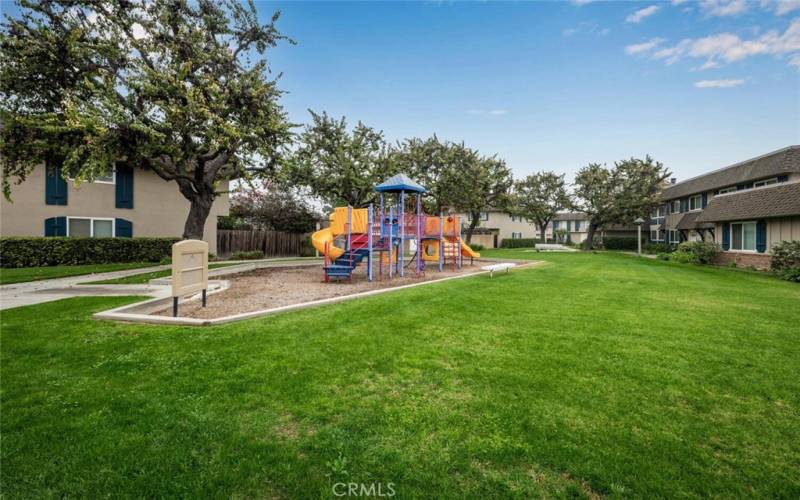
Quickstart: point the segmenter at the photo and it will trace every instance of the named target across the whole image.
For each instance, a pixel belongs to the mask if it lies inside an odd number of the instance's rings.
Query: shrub
[[[0,239],[0,267],[11,268],[68,265],[79,265],[136,262],[158,262],[171,255],[171,246],[180,239],[174,238],[93,238],[58,237],[9,237]]]
[[[638,246],[636,237],[606,237],[603,241],[605,249],[610,250],[637,250]]]
[[[698,241],[689,241],[679,244],[677,250],[670,255],[670,260],[677,262],[701,264],[712,264],[716,258],[719,252],[719,248],[717,244]]]
[[[304,241],[300,248],[300,252],[299,253],[300,257],[312,257],[316,255],[316,250],[313,246],[310,235],[304,239]]]
[[[535,244],[542,242],[541,239],[535,238],[522,238],[516,239],[506,238],[502,240],[500,247],[503,248],[530,248],[535,246]]]
[[[770,263],[772,270],[779,271],[792,268],[800,267],[800,240],[796,240],[794,241],[782,241],[773,245],[771,252],[772,253]]]
[[[785,280],[795,282],[800,282],[800,241],[797,240],[793,241],[782,241],[772,246],[772,254],[770,262],[771,268],[778,276]]]
[[[473,251],[478,252],[485,250],[485,246],[484,246],[480,244],[469,244],[470,247]]]
[[[659,260],[665,261],[669,261],[670,259],[670,253],[662,252],[660,253],[658,253],[656,258]]]
[[[242,251],[236,252],[231,255],[231,260],[256,260],[264,258],[264,252],[259,250],[253,251]]]
[[[649,254],[671,253],[671,252],[675,251],[676,247],[667,243],[649,243],[643,246],[643,252]]]

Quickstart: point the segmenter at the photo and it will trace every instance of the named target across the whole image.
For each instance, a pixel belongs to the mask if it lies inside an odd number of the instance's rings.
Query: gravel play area
[[[400,286],[419,282],[436,280],[456,275],[470,274],[480,271],[480,263],[476,261],[473,265],[466,265],[459,271],[453,272],[451,267],[439,272],[432,265],[423,276],[415,276],[412,270],[408,270],[404,278],[393,276],[391,280],[386,275],[379,277],[375,268],[374,281],[368,282],[366,275],[366,266],[359,266],[353,275],[352,283],[331,281],[327,283],[323,281],[323,272],[321,266],[314,266],[274,268],[265,268],[221,277],[230,282],[230,288],[222,292],[209,295],[207,307],[202,309],[200,302],[196,300],[180,304],[180,316],[194,318],[209,319],[289,305],[348,295],[373,290]],[[167,316],[171,316],[171,309],[166,309],[156,314]]]

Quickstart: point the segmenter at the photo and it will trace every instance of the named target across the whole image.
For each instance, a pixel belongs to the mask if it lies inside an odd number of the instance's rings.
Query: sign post
[[[178,317],[178,302],[180,297],[189,294],[202,291],[202,306],[206,307],[207,302],[208,274],[208,243],[201,240],[184,240],[172,245],[172,278],[173,316]]]

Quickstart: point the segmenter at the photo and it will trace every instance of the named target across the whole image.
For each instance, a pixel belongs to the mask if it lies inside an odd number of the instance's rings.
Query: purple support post
[[[373,206],[371,203],[368,208],[368,236],[367,234],[368,242],[368,253],[367,257],[368,261],[368,281],[372,282],[373,278],[373,261],[372,263],[373,255]]]
[[[392,254],[393,248],[393,225],[392,221],[393,215],[393,211],[392,207],[389,208],[388,241],[388,263],[389,279],[393,278],[392,277],[392,273],[393,265],[391,261]]]
[[[422,247],[421,240],[422,231],[421,226],[422,219],[421,210],[421,194],[417,192],[417,200],[416,207],[417,211],[416,218],[416,238],[417,254],[416,271],[419,275],[422,271],[422,266],[421,253],[423,249]]]
[[[346,250],[349,252],[351,249],[351,215],[352,207],[348,204],[347,211],[347,227],[346,246]]]
[[[440,211],[440,227],[439,250],[438,271],[442,272],[443,268],[444,248],[444,211]]]
[[[398,257],[399,273],[402,278],[404,275],[404,263],[403,259],[405,234],[405,209],[404,205],[405,201],[405,196],[404,191],[401,190],[400,195],[400,203],[399,210],[400,214],[399,219],[400,223],[399,230],[400,241],[399,239]]]
[[[456,254],[455,259],[456,257],[457,267],[460,270],[462,266],[461,249],[461,223],[459,215],[454,215],[455,220],[454,221],[455,225],[457,229],[456,248],[455,247]]]

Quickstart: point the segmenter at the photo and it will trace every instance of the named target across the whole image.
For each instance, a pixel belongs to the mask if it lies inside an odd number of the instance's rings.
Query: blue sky
[[[800,143],[800,2],[724,0],[657,2],[583,2],[462,3],[458,2],[403,3],[257,2],[260,15],[266,19],[276,9],[283,11],[278,27],[299,44],[282,46],[268,54],[274,72],[283,72],[280,87],[289,92],[283,102],[294,122],[307,122],[307,108],[362,121],[383,131],[390,140],[437,135],[504,158],[518,176],[544,169],[571,174],[589,162],[611,162],[621,158],[651,154],[683,179],[786,146]]]

